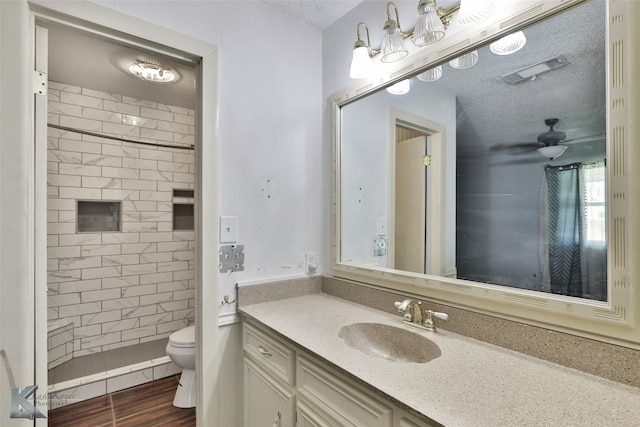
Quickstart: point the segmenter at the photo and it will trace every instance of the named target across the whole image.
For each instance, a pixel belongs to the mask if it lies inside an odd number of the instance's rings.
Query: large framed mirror
[[[508,16],[502,16],[451,39],[450,45],[436,51],[420,52],[381,79],[341,92],[333,97],[335,199],[333,275],[413,293],[442,302],[634,347],[640,343],[634,332],[638,326],[633,313],[638,301],[632,290],[635,272],[629,258],[638,241],[631,232],[630,202],[637,197],[627,164],[634,151],[628,127],[633,93],[626,73],[633,56],[631,47],[623,47],[630,11],[628,2],[589,1],[524,2]],[[502,37],[521,30],[527,44],[509,56],[497,51]],[[457,68],[457,59],[470,52],[474,66]],[[400,94],[393,90],[402,84],[406,87]]]

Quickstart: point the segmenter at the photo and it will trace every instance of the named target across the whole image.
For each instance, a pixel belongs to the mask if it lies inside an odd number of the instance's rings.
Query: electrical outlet
[[[233,243],[237,242],[237,231],[238,233],[237,216],[220,216],[220,243]]]
[[[304,272],[307,274],[314,274],[317,272],[318,268],[318,260],[317,253],[313,252],[306,252],[305,255]]]

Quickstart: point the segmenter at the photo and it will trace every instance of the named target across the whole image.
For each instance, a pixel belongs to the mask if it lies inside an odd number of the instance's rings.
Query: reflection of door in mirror
[[[427,137],[414,130],[396,126],[396,159],[395,206],[394,265],[393,267],[401,270],[421,273],[425,273],[426,225],[427,171],[424,159],[427,154]]]
[[[442,123],[427,119],[422,115],[411,114],[404,110],[391,108],[390,112],[389,171],[390,192],[389,197],[389,222],[388,267],[413,273],[442,275],[449,271],[455,271],[453,252],[451,257],[446,257],[443,242],[447,240],[447,235],[440,225],[444,222],[445,193],[443,189],[446,180],[442,174],[446,161],[445,148],[446,142],[445,127]],[[453,237],[453,229],[449,236]]]

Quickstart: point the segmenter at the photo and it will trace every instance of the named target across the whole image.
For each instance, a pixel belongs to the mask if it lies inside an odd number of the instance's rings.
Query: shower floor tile
[[[89,355],[74,358],[48,371],[48,384],[55,384],[77,378],[106,371],[161,357],[166,356],[166,346],[169,339],[162,339],[140,344],[115,349]]]
[[[174,407],[172,404],[178,382],[177,375],[135,387],[49,411],[49,427],[141,427],[194,427],[196,423],[195,408],[182,409]]]

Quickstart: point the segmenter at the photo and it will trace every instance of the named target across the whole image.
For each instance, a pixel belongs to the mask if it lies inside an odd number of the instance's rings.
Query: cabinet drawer
[[[272,375],[290,385],[294,385],[295,381],[295,351],[282,341],[268,333],[245,321],[243,332],[243,347],[246,354],[250,355],[257,362],[269,370]]]
[[[393,423],[393,415],[391,407],[385,404],[349,382],[345,381],[309,359],[299,355],[297,362],[297,383],[299,393],[342,426],[363,427],[391,427]]]

